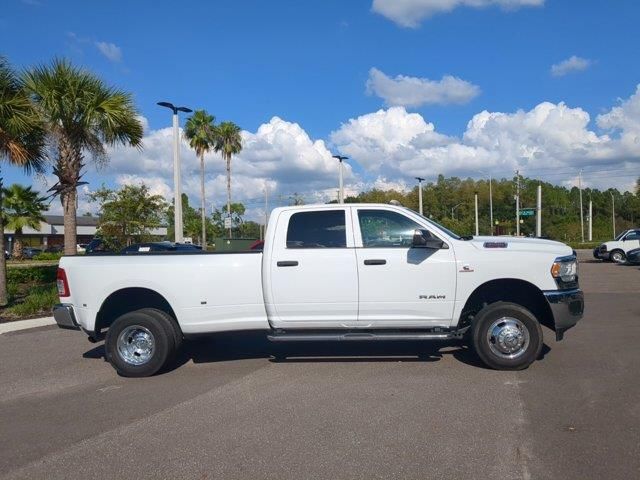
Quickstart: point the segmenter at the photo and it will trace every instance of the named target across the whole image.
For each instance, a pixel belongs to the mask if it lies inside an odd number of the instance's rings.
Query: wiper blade
[[[467,236],[462,236],[460,237],[461,239],[466,241],[473,240],[474,236],[472,235],[465,235]]]

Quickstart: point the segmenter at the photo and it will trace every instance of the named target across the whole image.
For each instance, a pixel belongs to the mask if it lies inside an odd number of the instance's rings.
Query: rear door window
[[[295,213],[290,217],[288,226],[286,244],[287,248],[346,248],[346,233],[345,210],[325,210],[327,211],[303,212]]]

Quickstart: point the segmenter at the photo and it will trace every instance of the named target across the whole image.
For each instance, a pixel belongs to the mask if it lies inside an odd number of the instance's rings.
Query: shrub
[[[50,283],[56,281],[57,265],[35,265],[33,266],[12,266],[7,269],[7,280],[9,285],[14,284],[37,283]]]
[[[50,311],[55,304],[58,303],[58,293],[55,285],[47,285],[43,286],[33,287],[27,296],[19,303],[8,308],[6,312],[11,315],[20,316],[26,316]]]
[[[34,260],[42,261],[49,260],[58,260],[62,257],[63,253],[59,252],[44,252],[34,256]]]

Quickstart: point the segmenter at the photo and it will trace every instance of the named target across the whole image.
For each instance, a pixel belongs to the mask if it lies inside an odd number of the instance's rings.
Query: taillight
[[[70,292],[67,277],[65,272],[63,268],[58,268],[57,271],[56,281],[58,293],[59,297],[70,297]]]

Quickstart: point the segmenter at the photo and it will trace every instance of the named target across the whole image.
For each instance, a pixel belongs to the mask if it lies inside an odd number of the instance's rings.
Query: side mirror
[[[430,231],[417,229],[414,233],[412,243],[412,248],[416,248],[439,249],[448,248],[445,243],[441,240],[431,235]]]

